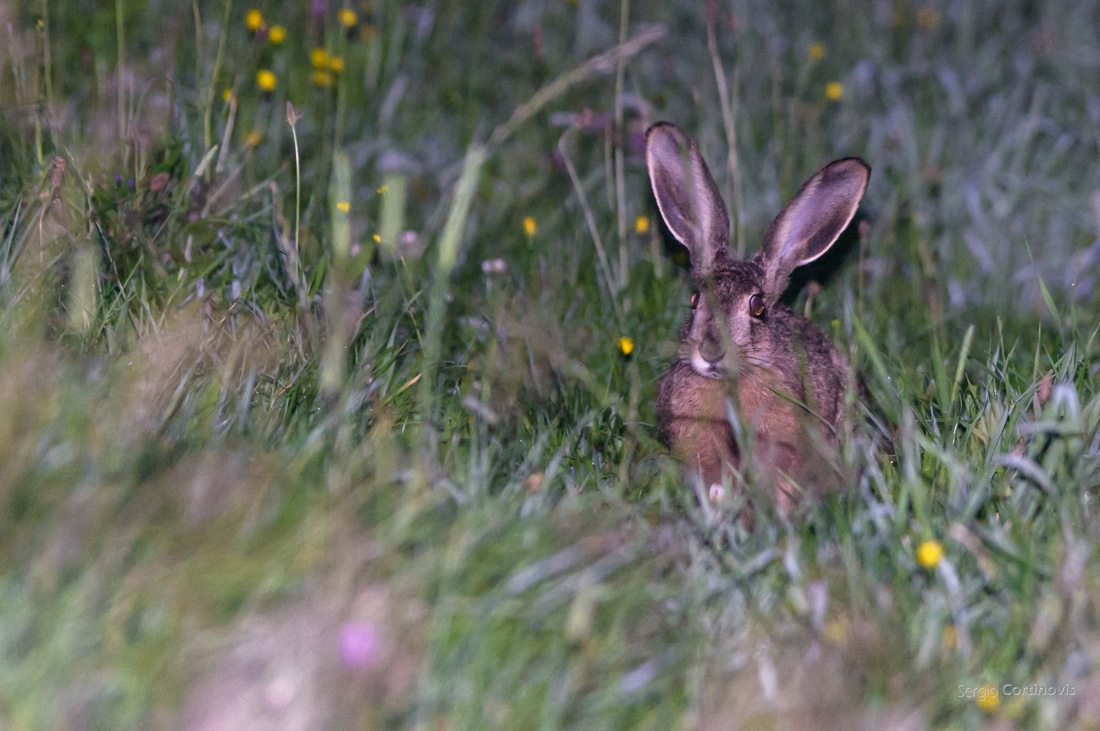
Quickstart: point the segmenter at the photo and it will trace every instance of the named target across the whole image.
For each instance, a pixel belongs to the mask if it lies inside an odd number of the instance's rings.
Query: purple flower
[[[327,5],[326,0],[313,0],[310,9],[311,14],[316,18],[322,18],[326,15]]]
[[[341,658],[346,667],[354,669],[367,669],[377,664],[380,658],[380,644],[376,629],[372,624],[361,622],[352,622],[344,625],[341,631],[339,643]]]

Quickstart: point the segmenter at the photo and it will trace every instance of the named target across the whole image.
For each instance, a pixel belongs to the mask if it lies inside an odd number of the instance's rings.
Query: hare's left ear
[[[813,261],[823,255],[835,242],[854,217],[869,180],[871,169],[861,158],[850,157],[834,161],[817,172],[807,181],[774,221],[766,233],[758,259],[765,271],[765,296],[769,303],[776,301],[786,288],[792,271],[799,266]]]

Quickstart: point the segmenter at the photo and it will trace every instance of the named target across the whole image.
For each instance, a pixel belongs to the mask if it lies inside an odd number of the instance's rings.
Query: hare
[[[671,123],[658,123],[646,132],[646,156],[650,181],[661,214],[671,234],[688,248],[696,290],[691,299],[692,312],[682,329],[678,357],[660,380],[657,412],[662,437],[680,459],[709,485],[712,500],[721,497],[727,466],[739,469],[741,453],[728,415],[727,400],[755,437],[756,474],[774,489],[778,507],[785,511],[795,498],[793,485],[814,477],[815,463],[809,456],[814,443],[833,446],[845,412],[846,394],[853,377],[848,361],[815,326],[779,302],[794,269],[825,254],[852,220],[869,181],[870,167],[859,158],[838,159],[814,173],[772,223],[756,256],[738,261],[729,250],[729,218],[717,187],[695,143]]]

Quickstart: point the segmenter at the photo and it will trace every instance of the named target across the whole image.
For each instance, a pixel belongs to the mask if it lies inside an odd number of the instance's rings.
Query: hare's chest
[[[765,435],[785,441],[796,435],[798,428],[798,419],[797,410],[791,400],[781,396],[785,389],[778,379],[759,374],[745,374],[738,380],[737,389],[741,418],[744,424],[751,427],[757,435]]]

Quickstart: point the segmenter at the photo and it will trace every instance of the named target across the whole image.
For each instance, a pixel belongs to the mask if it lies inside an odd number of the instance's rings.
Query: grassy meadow
[[[0,0],[0,727],[7,729],[622,729],[1100,729],[1100,4],[1095,0],[841,0],[835,4],[750,0],[286,1]],[[731,518],[744,494],[716,510],[656,439],[656,381],[673,356],[691,292],[683,252],[662,229],[644,171],[643,130],[656,120],[672,121],[696,138],[730,206],[734,248],[751,254],[775,214],[809,174],[837,156],[862,155],[874,169],[857,227],[788,294],[859,365],[870,399],[838,459],[848,490],[804,503],[787,516],[762,507],[750,527]]]

